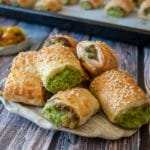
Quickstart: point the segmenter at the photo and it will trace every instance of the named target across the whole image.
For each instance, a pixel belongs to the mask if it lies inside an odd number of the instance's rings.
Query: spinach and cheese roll
[[[3,97],[6,99],[4,100],[9,100],[22,103],[27,104],[38,106],[42,106],[45,104],[45,100],[44,98],[45,94],[44,89],[42,85],[42,82],[39,75],[37,73],[35,66],[36,56],[36,52],[25,52],[20,54],[14,58],[12,66],[10,70],[10,72],[6,80],[5,87],[4,86]]]
[[[37,10],[41,11],[56,12],[62,9],[62,3],[58,0],[40,0],[38,1],[37,1],[34,8]]]
[[[127,15],[133,10],[135,6],[132,0],[111,0],[106,4],[105,9],[108,15],[116,17],[123,17]]]
[[[53,36],[48,38],[45,43],[43,47],[48,47],[55,44],[60,43],[60,44],[70,48],[72,52],[76,55],[76,47],[78,43],[77,40],[72,37],[65,35],[57,34],[59,35],[55,35]]]
[[[116,57],[112,49],[104,43],[99,41],[93,42],[95,41],[81,41],[77,46],[77,55],[80,60],[82,64],[86,69],[91,76],[91,77],[96,76],[103,72],[107,70],[116,68],[118,67],[118,63],[117,62]]]
[[[56,125],[60,127],[71,128],[75,128],[83,124],[100,109],[98,101],[89,91],[89,90],[83,88],[77,87],[77,88],[68,89],[68,90],[59,92],[48,100],[44,107],[43,112],[45,117],[47,118]]]
[[[37,69],[40,75],[44,85],[47,91],[54,93],[58,92],[58,91],[67,89],[76,85],[82,81],[83,72],[79,62],[75,56],[70,50],[69,48],[64,46],[60,44],[56,44],[49,47],[44,48],[38,52],[37,61]]]
[[[139,11],[138,12],[138,16],[141,18],[146,19],[150,19],[150,0],[145,0],[141,5]]]
[[[60,0],[63,5],[73,5],[78,3],[80,1],[78,0]]]
[[[126,73],[120,70],[114,69],[115,70],[110,70],[95,78],[92,82],[90,86],[90,89],[93,94],[97,97],[100,103],[103,110],[108,117],[112,122],[121,126],[125,128],[138,128],[145,124],[147,124],[150,120],[150,104],[143,91],[142,90],[132,78]]]
[[[101,6],[102,6],[104,1],[102,0],[80,0],[80,5],[83,9],[87,10],[99,8]]]

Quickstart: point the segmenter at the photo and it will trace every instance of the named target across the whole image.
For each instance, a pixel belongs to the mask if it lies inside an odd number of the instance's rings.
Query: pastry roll
[[[144,93],[142,90],[132,78],[126,73],[120,70],[110,70],[97,77],[93,80],[90,86],[90,89],[92,92],[98,99],[104,112],[112,122],[126,128],[138,128],[147,123],[150,121],[150,106],[149,102]]]
[[[94,9],[98,8],[103,5],[103,0],[80,0],[80,5],[83,9],[87,10]]]
[[[35,64],[36,52],[25,52],[20,54],[14,58],[13,62],[12,67],[6,81],[3,93],[3,98],[4,96],[5,100],[9,100],[22,103],[27,104],[38,106],[42,106],[46,103],[45,102],[44,96],[45,94],[40,77],[37,73],[35,68]]]
[[[37,1],[37,3],[35,5],[35,9],[41,11],[55,12],[61,10],[62,8],[62,3],[58,0],[41,0]]]
[[[139,11],[138,12],[138,16],[141,18],[146,19],[150,19],[150,0],[145,0],[141,5]]]
[[[58,91],[67,89],[76,85],[82,81],[83,72],[79,62],[75,56],[70,50],[69,48],[64,46],[60,44],[56,44],[49,47],[44,48],[38,52],[37,61],[37,69],[41,77],[43,83],[47,91],[54,93],[58,92]]]
[[[117,68],[118,66],[118,65],[115,54],[114,53],[111,48],[104,43],[103,42],[85,41],[81,41],[77,46],[77,55],[80,60],[82,64],[87,70],[91,77],[96,76],[105,71],[110,69]]]
[[[48,100],[43,110],[44,116],[47,118],[56,125],[62,127],[71,128],[75,128],[83,124],[93,115],[99,110],[99,104],[97,99],[86,89],[77,87],[77,88],[68,89],[68,90],[59,92]]]
[[[55,44],[60,43],[60,44],[70,48],[72,52],[76,55],[76,47],[78,43],[77,40],[72,37],[65,35],[64,35],[58,34],[60,35],[55,35],[47,39],[44,45],[44,47],[48,47]]]
[[[105,9],[108,15],[116,17],[123,17],[130,13],[134,8],[135,5],[134,4],[132,0],[111,0],[106,4]]]
[[[59,0],[61,1],[63,5],[73,5],[78,3],[80,1],[78,0]]]

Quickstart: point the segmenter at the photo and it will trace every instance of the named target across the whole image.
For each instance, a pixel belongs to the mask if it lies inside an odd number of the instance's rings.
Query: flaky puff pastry
[[[59,0],[38,0],[40,1],[36,1],[38,2],[36,3],[34,8],[41,11],[58,12],[57,11],[61,10],[63,5],[62,4]]]
[[[91,76],[92,77],[96,76],[107,70],[108,70],[119,67],[117,61],[116,56],[113,51],[109,46],[102,42],[98,41],[94,42],[95,41],[81,41],[77,46],[77,55],[80,60],[82,64],[86,69]],[[91,51],[89,48],[95,49],[95,55],[94,57],[90,56],[91,53],[86,53]],[[89,56],[87,55],[89,54]]]
[[[120,70],[116,70],[118,69],[114,70],[111,70],[107,71],[101,75],[95,78],[92,82],[90,86],[90,89],[93,94],[97,97],[100,103],[103,110],[108,117],[112,122],[116,123],[115,119],[118,114],[122,111],[135,107],[137,107],[143,105],[149,105],[149,102],[145,95],[143,91],[131,77],[126,73]]]
[[[70,89],[63,91],[61,91],[54,95],[46,104],[44,110],[49,108],[52,104],[54,108],[55,107],[58,107],[55,109],[58,109],[63,112],[64,111],[69,110],[71,114],[69,114],[65,119],[64,117],[64,121],[70,117],[71,117],[70,120],[71,122],[64,123],[60,124],[57,124],[60,126],[72,128],[75,128],[83,124],[100,109],[100,107],[97,99],[91,94],[89,90],[83,88],[77,87],[75,88]],[[55,118],[52,119],[54,119],[53,122],[55,122]],[[77,123],[74,123],[74,121],[77,121]],[[47,115],[45,116],[50,119]],[[57,115],[56,118],[57,120]],[[52,111],[51,113],[53,113]]]
[[[7,100],[24,103],[24,104],[28,104],[38,106],[43,106],[45,102],[44,95],[45,94],[40,77],[37,73],[35,67],[36,56],[36,52],[23,52],[14,58],[12,66],[9,74],[6,81],[3,93],[3,97]]]
[[[134,8],[135,6],[132,0],[111,0],[106,4],[105,8],[106,12],[109,8],[116,7],[118,7],[123,9],[126,14],[130,13]]]
[[[145,0],[141,5],[139,10],[138,13],[138,17],[145,19],[150,19],[150,0]],[[146,14],[146,10],[149,10],[149,14],[147,16]]]
[[[94,9],[98,8],[104,4],[104,0],[80,0],[80,5],[85,9],[86,9],[86,5],[84,8],[83,3],[88,3],[92,6],[91,7],[90,9]]]

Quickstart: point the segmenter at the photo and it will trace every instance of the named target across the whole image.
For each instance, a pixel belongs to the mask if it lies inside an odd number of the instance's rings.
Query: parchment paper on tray
[[[74,134],[83,136],[88,137],[98,137],[106,139],[111,139],[113,140],[118,139],[123,137],[127,137],[132,135],[137,131],[135,130],[130,130],[124,129],[111,123],[105,116],[104,114],[100,112],[95,115],[86,122],[85,124],[78,128],[73,130],[65,128],[59,128],[55,126],[46,119],[44,117],[42,114],[42,108],[38,107],[35,107],[27,106],[17,103],[9,101],[5,101],[0,95],[0,100],[3,104],[7,110],[13,113],[23,117],[33,122],[42,128],[50,130],[53,129],[55,130],[66,131]]]

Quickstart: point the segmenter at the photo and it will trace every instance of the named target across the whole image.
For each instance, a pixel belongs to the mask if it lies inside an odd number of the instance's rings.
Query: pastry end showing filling
[[[66,106],[60,103],[56,103],[58,104],[50,104],[49,106],[49,104],[44,107],[43,112],[45,117],[47,118],[53,123],[57,126],[65,127],[66,128],[70,128],[72,129],[77,127],[79,122],[79,118],[77,114],[68,106]]]
[[[123,9],[119,7],[112,7],[107,10],[107,14],[111,16],[118,17],[119,18],[120,17],[124,17],[125,15],[125,13]]]
[[[64,90],[74,86],[82,81],[82,76],[80,71],[74,69],[66,68],[62,71],[62,72],[58,74],[53,78],[48,80],[46,87],[46,89],[50,92],[55,93],[61,90]]]
[[[57,38],[53,37],[55,38],[51,38],[47,40],[46,45],[46,46],[50,46],[54,44],[57,44],[58,43],[67,47],[72,47],[72,46],[68,40],[62,37],[55,37]]]
[[[89,2],[81,2],[80,5],[84,10],[89,10],[93,9],[93,7],[91,3]]]
[[[150,16],[150,8],[148,8],[144,10],[144,15],[146,16]]]
[[[144,104],[144,106],[136,107],[128,109],[123,111],[115,118],[115,122],[119,124],[121,126],[125,128],[134,128],[132,129],[140,128],[142,125],[147,124],[150,120],[150,106],[148,105],[145,106]]]
[[[86,46],[85,53],[84,55],[90,59],[94,59],[97,60],[97,51],[94,45],[91,45],[87,47]]]

